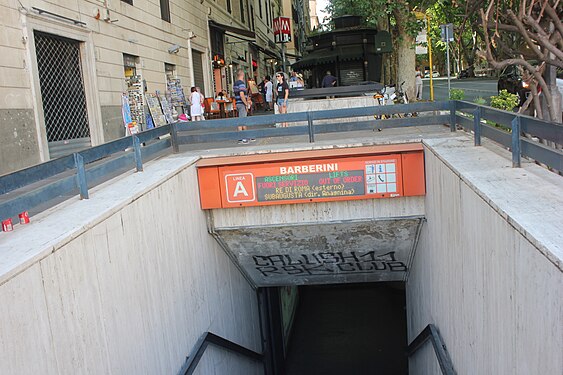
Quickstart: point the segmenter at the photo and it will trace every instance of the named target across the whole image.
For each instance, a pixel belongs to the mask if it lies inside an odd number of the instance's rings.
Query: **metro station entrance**
[[[272,351],[274,365],[273,374],[295,375],[316,374],[331,375],[352,374],[356,375],[369,374],[408,374],[408,362],[406,353],[407,341],[406,306],[404,282],[379,282],[374,283],[309,286],[300,286],[289,298],[284,287],[267,289],[278,289],[280,306],[269,305],[275,315],[279,311],[278,334],[273,334]]]

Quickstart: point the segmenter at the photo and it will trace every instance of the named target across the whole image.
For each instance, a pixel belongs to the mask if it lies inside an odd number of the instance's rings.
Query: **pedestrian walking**
[[[192,120],[193,121],[201,121],[202,116],[203,116],[202,108],[202,104],[203,100],[202,95],[198,92],[197,91],[196,87],[192,87],[191,90],[190,98],[189,99],[191,104],[190,107],[190,112]]]
[[[422,73],[420,67],[418,67],[415,74],[416,93],[415,98],[416,96],[416,100],[422,100],[422,92],[423,88]]]
[[[200,94],[201,98],[201,111],[202,113],[201,120],[206,120],[205,117],[205,108],[204,101],[205,97],[204,96],[201,92],[201,90],[199,86],[196,86],[196,91]]]
[[[321,86],[323,88],[328,88],[333,87],[336,85],[337,81],[336,77],[332,76],[331,71],[327,71],[325,76],[322,81]]]
[[[271,82],[271,78],[268,74],[265,78],[265,85],[264,83],[265,91],[266,111],[271,111],[273,107],[272,105],[273,97],[273,83]]]
[[[278,109],[280,114],[284,114],[287,113],[287,109],[289,93],[289,86],[287,83],[283,72],[277,72],[276,75],[277,82],[276,89],[276,93]],[[289,123],[282,123],[281,127],[287,127]]]
[[[237,72],[237,79],[234,83],[233,88],[238,116],[239,118],[247,117],[248,111],[250,108],[251,102],[248,96],[248,92],[247,87],[245,81],[245,72],[240,68]],[[239,143],[246,144],[250,141],[254,141],[254,139],[249,139],[244,137],[239,140]],[[243,131],[247,129],[247,125],[241,125],[237,127],[239,131]]]

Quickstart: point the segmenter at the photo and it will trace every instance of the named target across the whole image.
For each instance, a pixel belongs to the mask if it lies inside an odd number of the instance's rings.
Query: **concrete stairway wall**
[[[561,322],[563,307],[563,275],[561,271],[563,187],[562,178],[528,162],[522,169],[510,169],[510,159],[485,149],[473,147],[470,139],[455,141],[426,140],[427,149],[425,153],[427,181],[426,218],[407,284],[407,300],[409,343],[429,322],[437,325],[445,341],[458,374],[560,374],[563,367],[563,326]],[[409,368],[412,375],[440,373],[431,343],[427,344],[410,359]],[[501,155],[507,152],[496,150]]]
[[[14,232],[0,234],[0,374],[176,374],[198,338],[204,331],[211,331],[256,351],[261,351],[256,294],[207,231],[205,215],[199,208],[196,173],[191,158],[174,156],[146,164],[144,172],[121,177],[92,191],[90,201],[72,200],[33,218],[29,226],[18,226]],[[262,374],[262,366],[239,356],[211,347],[198,367],[199,374]]]

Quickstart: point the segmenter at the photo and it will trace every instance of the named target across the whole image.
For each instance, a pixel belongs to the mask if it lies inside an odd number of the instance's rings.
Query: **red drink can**
[[[19,216],[20,224],[28,224],[30,222],[29,215],[27,211],[24,211],[17,216]]]
[[[13,230],[13,228],[12,219],[10,218],[3,221],[2,222],[2,229],[4,232],[8,232]]]

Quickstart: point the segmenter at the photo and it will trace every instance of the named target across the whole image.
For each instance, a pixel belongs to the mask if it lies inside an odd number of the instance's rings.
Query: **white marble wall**
[[[199,208],[196,171],[194,165],[187,167],[177,160],[165,160],[146,165],[144,173],[121,177],[107,186],[94,190],[89,201],[68,202],[41,219],[34,218],[29,228],[16,228],[9,240],[7,236],[0,238],[0,252],[4,260],[9,250],[17,252],[16,243],[24,244],[26,233],[36,233],[46,251],[37,251],[34,260],[22,263],[9,269],[5,262],[0,262],[0,364],[0,374],[176,374],[199,337],[204,331],[211,331],[259,352],[261,347],[257,301],[255,293],[207,231],[205,215]],[[203,356],[198,374],[262,374],[261,365],[222,350],[212,349]],[[83,213],[96,208],[96,201],[99,211],[96,217],[87,222],[76,223],[79,230],[57,233],[56,219],[79,220]],[[166,177],[151,180],[151,173],[161,173],[164,168],[169,168]],[[116,197],[119,191],[125,193],[121,203]],[[61,223],[58,227],[62,231],[69,223]],[[113,208],[105,210],[110,201]],[[61,217],[58,210],[66,210]]]
[[[436,147],[425,153],[427,186],[426,207],[427,222],[423,229],[407,286],[408,324],[409,343],[429,323],[434,323],[442,334],[458,374],[560,374],[563,367],[563,324],[563,273],[554,261],[556,253],[549,259],[546,252],[558,248],[548,245],[540,251],[541,241],[534,243],[527,238],[540,238],[544,230],[552,240],[561,234],[549,231],[551,223],[559,221],[551,206],[543,206],[543,220],[537,228],[525,223],[527,212],[541,211],[542,200],[551,200],[555,206],[560,206],[555,195],[551,195],[547,190],[561,190],[561,179],[553,185],[548,172],[534,165],[518,170],[509,168],[510,161],[481,148],[462,147],[436,142]],[[411,374],[440,374],[432,345],[428,344],[410,359],[409,368]],[[510,200],[516,195],[522,195],[520,206]],[[486,201],[496,191],[500,198]],[[446,163],[435,154],[444,155]]]

